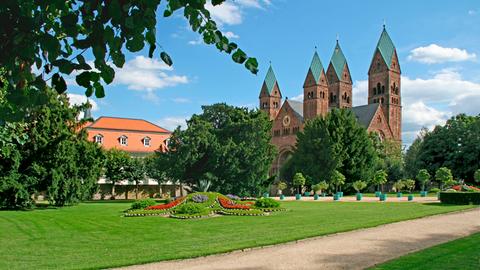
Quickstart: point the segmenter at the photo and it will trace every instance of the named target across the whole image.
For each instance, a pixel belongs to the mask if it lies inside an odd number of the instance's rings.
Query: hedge
[[[473,204],[480,205],[480,192],[440,192],[440,196],[439,197],[441,202],[447,204],[453,204],[464,205]]]

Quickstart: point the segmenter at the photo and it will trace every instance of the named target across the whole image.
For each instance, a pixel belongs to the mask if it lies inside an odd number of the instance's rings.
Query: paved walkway
[[[394,223],[371,228],[336,234],[322,237],[318,237],[290,243],[223,254],[184,260],[169,261],[127,267],[123,269],[144,269],[221,270],[225,269],[236,270],[267,270],[296,269],[363,269],[409,253],[475,233],[480,231],[480,208],[471,210]]]

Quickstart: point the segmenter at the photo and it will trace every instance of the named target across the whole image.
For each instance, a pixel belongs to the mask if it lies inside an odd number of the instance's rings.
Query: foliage
[[[106,179],[112,183],[112,198],[115,198],[115,185],[119,182],[127,178],[127,172],[126,170],[129,165],[130,159],[131,159],[128,153],[124,151],[114,148],[106,151],[105,171],[105,175]]]
[[[297,146],[292,159],[296,170],[313,179],[331,179],[334,172],[336,170],[343,174],[349,182],[353,179],[370,179],[372,174],[376,159],[376,154],[373,145],[365,128],[360,125],[351,110],[341,109],[334,109],[325,117],[318,117],[306,122],[304,130],[297,135]]]
[[[285,190],[287,187],[287,183],[283,181],[281,181],[277,183],[277,189],[283,191],[281,190]]]
[[[480,183],[480,169],[477,169],[474,174],[474,178],[475,182]]]
[[[450,186],[454,184],[453,179],[453,177],[450,169],[445,167],[442,167],[438,169],[435,174],[435,179],[439,182],[440,182],[442,186]]]
[[[142,183],[146,179],[145,164],[143,158],[130,158],[127,163],[126,167],[124,169],[125,176],[127,181],[135,183],[136,187],[135,194],[136,192],[136,199],[138,199],[138,185]]]
[[[176,208],[175,212],[179,214],[187,214],[191,215],[195,214],[199,214],[203,212],[203,207],[197,204],[193,203],[184,203]]]
[[[206,179],[201,179],[200,181],[199,179],[198,185],[196,189],[199,191],[203,192],[207,192],[208,191],[210,187],[212,182],[210,180]]]
[[[159,169],[160,167],[161,166],[157,166],[158,159],[156,159],[155,155],[149,155],[144,158],[144,160],[145,172],[147,177],[154,180],[160,185],[163,183],[167,182],[168,180],[166,176],[165,171]]]
[[[268,176],[268,172],[276,153],[276,148],[270,143],[271,137],[271,123],[265,113],[258,110],[252,110],[230,106],[225,104],[215,104],[210,106],[202,106],[203,112],[198,115],[194,115],[187,122],[187,130],[181,130],[177,128],[172,134],[169,144],[170,151],[163,153],[157,153],[159,169],[164,170],[170,179],[181,180],[184,184],[192,186],[197,185],[200,180],[208,178],[211,182],[210,190],[223,193],[237,194],[243,196],[258,195],[263,188],[264,183]]]
[[[383,170],[379,170],[377,171],[376,171],[373,178],[372,183],[378,186],[378,190],[380,190],[380,186],[383,186],[383,184],[387,183],[387,173]]]
[[[471,204],[480,205],[480,192],[440,192],[440,200],[442,203],[449,204],[462,204],[466,205]]]
[[[357,193],[358,193],[362,192],[360,191],[366,188],[367,187],[367,183],[364,181],[356,181],[352,183],[353,188],[355,189]]]
[[[393,186],[397,192],[401,192],[402,190],[405,186],[405,182],[401,180],[396,181],[393,185]]]
[[[0,126],[0,142],[2,149],[0,163],[0,208],[23,208],[31,206],[33,202],[32,197],[36,192],[45,192],[51,204],[58,206],[73,204],[79,201],[90,198],[97,188],[97,181],[101,174],[104,160],[104,156],[99,146],[88,141],[84,131],[79,131],[79,127],[83,122],[77,122],[77,116],[84,106],[70,106],[66,95],[60,95],[48,88],[36,93],[44,105],[32,106],[25,104],[16,107],[7,102],[0,103],[0,110],[8,110],[13,108],[14,111],[28,110],[28,114],[17,123],[7,122]]]
[[[336,170],[335,170],[332,175],[330,179],[330,182],[335,188],[337,192],[341,186],[345,184],[345,180],[346,180],[345,176],[340,172]]]
[[[137,200],[131,204],[131,209],[144,209],[150,206],[152,206],[156,204],[155,200],[148,198],[148,199]]]
[[[477,135],[480,134],[480,116],[469,116],[462,114],[450,118],[444,126],[436,126],[433,131],[425,135],[424,139],[419,151],[418,160],[419,167],[427,169],[432,174],[442,167],[452,168],[452,175],[457,179],[463,179],[468,182],[473,180],[475,171],[480,168],[480,163],[478,162],[480,155],[480,137]]]
[[[371,132],[370,137],[373,143],[377,155],[375,167],[376,171],[381,169],[386,171],[388,176],[388,181],[394,181],[403,177],[405,173],[404,168],[403,157],[402,152],[402,148],[401,144],[397,141],[391,139],[387,139],[381,140],[379,136],[376,132]]]
[[[280,203],[275,200],[271,198],[259,198],[259,199],[255,201],[255,206],[259,208],[276,208],[280,207]]]
[[[242,64],[255,75],[258,70],[258,64],[255,58],[249,57],[223,34],[206,8],[207,1],[188,1],[168,0],[164,9],[159,0],[142,1],[128,0],[95,1],[17,0],[5,0],[0,7],[0,24],[4,26],[0,30],[0,38],[6,42],[0,42],[0,66],[5,68],[7,81],[11,82],[6,98],[11,101],[32,103],[39,100],[27,99],[31,97],[24,87],[29,84],[39,90],[44,90],[49,79],[58,93],[64,93],[67,88],[65,77],[75,72],[77,84],[86,89],[85,95],[90,96],[94,93],[97,98],[105,97],[104,84],[110,84],[116,75],[113,67],[122,68],[125,62],[125,51],[138,52],[148,45],[148,57],[153,58],[157,48],[161,48],[160,59],[170,67],[174,62],[157,41],[157,12],[163,12],[163,17],[170,17],[177,11],[181,10],[191,29],[202,36],[204,43],[215,46],[219,51],[231,54],[234,62]],[[85,60],[84,53],[91,53],[94,57],[93,65]],[[48,79],[42,74],[32,73],[31,68],[34,64],[39,73],[50,74]],[[226,0],[210,1],[213,6],[221,5]],[[19,91],[26,91],[18,96]]]
[[[326,181],[322,181],[318,183],[313,186],[313,190],[316,192],[320,192],[321,194],[321,192],[326,190],[329,186],[329,185]]]
[[[228,194],[225,196],[232,200],[238,201],[242,199],[239,197],[239,196],[231,194]]]
[[[293,184],[294,186],[298,186],[298,194],[301,194],[302,192],[302,186],[305,185],[306,180],[302,173],[296,173],[293,178]]]
[[[430,189],[430,192],[437,193],[441,191],[439,188],[434,188]]]
[[[402,180],[404,186],[407,191],[412,192],[415,187],[415,180],[411,179],[404,179],[406,180]]]
[[[426,128],[422,128],[419,135],[417,136],[406,152],[403,159],[404,161],[404,168],[405,176],[410,178],[414,178],[420,169],[423,169],[420,166],[418,157],[420,152],[421,146],[423,142],[424,137],[429,133],[427,129]]]
[[[421,186],[423,192],[425,189],[426,183],[427,185],[430,180],[431,176],[430,175],[426,169],[423,169],[419,170],[417,175],[416,178],[416,179],[420,182]]]

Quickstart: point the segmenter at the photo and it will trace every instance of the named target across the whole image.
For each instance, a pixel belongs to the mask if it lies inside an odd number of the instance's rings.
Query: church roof
[[[352,110],[360,124],[366,127],[368,127],[373,119],[377,110],[380,105],[379,103],[375,103],[371,104],[353,107]]]
[[[347,62],[345,57],[340,47],[338,40],[336,45],[330,61],[330,62],[333,66],[338,78],[341,79],[343,70]]]
[[[317,82],[318,84],[322,70],[324,69],[321,61],[316,51],[313,56],[311,64],[309,68],[309,69],[314,77],[316,83]]]
[[[290,100],[286,100],[286,101],[294,111],[299,118],[303,120],[303,103],[301,102]]]
[[[272,91],[276,82],[277,82],[276,78],[271,65],[270,66],[267,72],[264,82],[267,88],[268,93],[271,94]]]
[[[379,40],[377,44],[376,49],[377,50],[381,53],[382,57],[389,68],[390,66],[395,49],[393,42],[384,27]]]

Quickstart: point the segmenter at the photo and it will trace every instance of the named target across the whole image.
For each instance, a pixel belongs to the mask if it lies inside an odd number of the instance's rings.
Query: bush
[[[190,215],[195,214],[199,214],[203,212],[203,207],[194,203],[185,203],[176,208],[176,213],[183,214],[188,214]]]
[[[152,199],[145,199],[141,200],[137,200],[131,204],[131,209],[144,209],[150,206],[152,206],[156,204],[156,202]]]
[[[480,192],[441,192],[440,195],[440,200],[442,203],[449,204],[455,204],[464,205],[473,204],[480,205]]]
[[[280,207],[280,203],[271,198],[260,198],[255,202],[255,206],[261,208],[276,208]]]
[[[430,189],[430,192],[435,193],[441,192],[440,191],[440,189],[438,188],[434,188]]]

